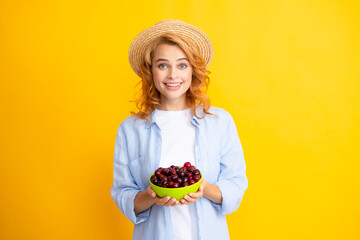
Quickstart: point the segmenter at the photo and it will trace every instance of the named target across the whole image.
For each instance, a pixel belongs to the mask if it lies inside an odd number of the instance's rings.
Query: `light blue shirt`
[[[229,235],[225,215],[234,212],[239,206],[248,185],[246,174],[246,167],[242,148],[235,124],[230,114],[221,108],[211,107],[210,112],[218,116],[207,115],[205,118],[199,119],[193,116],[192,121],[196,130],[195,155],[196,166],[208,182],[217,185],[221,191],[223,200],[222,204],[217,204],[204,197],[195,202],[198,215],[199,240],[229,239]],[[150,184],[149,177],[159,166],[162,145],[161,130],[156,123],[157,115],[155,110],[150,116],[151,124],[147,121],[131,116],[124,120],[118,128],[114,154],[114,167],[113,184],[111,190],[111,196],[123,214],[134,224],[133,239],[138,240],[160,240],[165,239],[170,240],[174,238],[172,230],[170,211],[169,207],[160,206],[155,204],[143,212],[135,216],[134,209],[134,199],[138,192],[145,191]],[[199,107],[196,112],[201,116],[202,111]]]

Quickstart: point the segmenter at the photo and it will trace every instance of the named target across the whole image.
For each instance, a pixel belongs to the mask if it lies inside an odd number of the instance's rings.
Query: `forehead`
[[[186,55],[184,51],[177,45],[173,45],[162,43],[157,46],[154,51],[154,59],[159,58],[171,58],[169,59],[180,57],[184,58]]]

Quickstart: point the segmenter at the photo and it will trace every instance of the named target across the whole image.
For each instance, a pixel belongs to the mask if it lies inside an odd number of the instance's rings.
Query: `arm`
[[[198,199],[204,196],[209,199],[217,210],[224,215],[235,211],[239,206],[245,191],[248,185],[248,182],[245,171],[246,167],[242,148],[235,124],[230,114],[226,112],[224,116],[222,116],[224,119],[221,125],[223,125],[221,141],[221,150],[220,172],[218,177],[218,181],[214,184],[208,183],[204,178],[198,192],[187,195],[181,201],[181,203],[188,204],[195,202]]]
[[[219,188],[221,192],[223,201],[222,204],[213,203],[213,204],[221,214],[229,214],[233,212],[238,208],[243,197],[244,193],[248,186],[248,181],[246,175],[246,168],[243,151],[237,131],[235,124],[230,114],[226,112],[224,119],[224,127],[222,136],[221,147],[222,151],[221,152],[220,171],[217,182],[215,183]]]
[[[220,190],[218,186],[214,184],[212,184],[208,182],[204,179],[202,179],[202,182],[200,186],[198,191],[195,193],[190,193],[189,195],[185,195],[183,200],[182,198],[181,203],[183,204],[187,204],[187,205],[196,201],[201,197],[205,197],[214,202],[218,204],[222,204],[222,195]]]
[[[222,204],[222,200],[223,201],[221,192],[218,186],[214,184],[208,183],[204,178],[204,197],[205,197],[214,202],[220,204]]]
[[[136,183],[130,171],[129,166],[128,148],[124,131],[124,126],[120,125],[117,133],[115,145],[114,157],[114,161],[113,184],[111,190],[111,196],[116,204],[120,210],[132,223],[137,224],[148,220],[150,212],[148,207],[145,211],[145,209],[138,214],[135,214],[135,203],[135,199],[141,191],[140,187]]]
[[[166,197],[162,198],[156,196],[156,194],[151,187],[150,185],[145,191],[139,192],[136,196],[134,200],[134,211],[136,215],[148,209],[149,208],[154,204],[160,205],[168,207],[171,206],[175,206],[179,204],[179,200],[178,202],[175,198],[170,199],[170,197]]]

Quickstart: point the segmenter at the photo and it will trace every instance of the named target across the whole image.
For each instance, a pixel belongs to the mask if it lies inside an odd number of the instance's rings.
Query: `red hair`
[[[156,48],[161,44],[176,45],[180,47],[185,53],[193,69],[192,79],[190,87],[186,93],[186,97],[187,105],[191,108],[194,115],[198,118],[204,118],[207,114],[214,115],[209,112],[210,104],[210,100],[206,93],[210,82],[208,75],[211,73],[206,69],[204,60],[201,56],[200,51],[196,44],[190,39],[176,35],[172,33],[165,33],[151,43],[147,48],[144,55],[144,61],[140,67],[141,75],[141,81],[137,85],[141,84],[140,96],[135,101],[138,112],[130,112],[139,118],[150,121],[148,117],[160,104],[160,93],[156,88],[153,80],[152,69],[152,60],[154,56]],[[201,107],[204,113],[201,117],[196,114],[196,109]]]

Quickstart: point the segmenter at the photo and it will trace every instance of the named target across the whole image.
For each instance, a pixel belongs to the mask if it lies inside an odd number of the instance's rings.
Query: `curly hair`
[[[210,81],[209,75],[211,73],[206,69],[204,60],[201,56],[198,46],[190,39],[173,34],[169,32],[162,35],[149,44],[144,55],[144,61],[140,67],[141,75],[141,80],[137,85],[141,85],[140,95],[135,101],[138,112],[131,112],[131,114],[150,122],[148,117],[160,104],[160,93],[156,88],[153,80],[152,69],[152,62],[156,49],[160,44],[177,45],[183,50],[192,66],[193,71],[192,75],[192,79],[190,87],[186,93],[186,97],[187,105],[191,108],[194,115],[199,119],[203,118],[208,114],[215,115],[209,112],[210,104],[210,99],[206,94]],[[197,116],[196,109],[200,107],[202,108],[204,114],[201,116]]]

